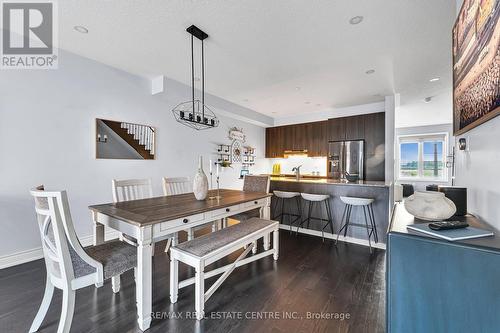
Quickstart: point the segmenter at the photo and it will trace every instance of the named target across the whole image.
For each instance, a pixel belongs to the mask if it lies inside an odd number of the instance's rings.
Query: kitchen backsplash
[[[301,169],[301,174],[306,175],[310,175],[314,173],[319,172],[320,176],[327,176],[327,157],[312,157],[292,156],[288,158],[281,158],[269,159],[270,163],[270,168],[269,173],[273,172],[272,171],[272,165],[278,163],[281,165],[281,174],[293,174],[292,168],[302,165]]]

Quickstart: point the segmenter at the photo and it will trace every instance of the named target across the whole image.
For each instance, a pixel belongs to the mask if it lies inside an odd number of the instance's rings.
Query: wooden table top
[[[245,192],[236,190],[220,189],[221,200],[208,200],[208,197],[216,195],[217,190],[210,190],[206,200],[200,201],[196,200],[193,193],[189,193],[178,195],[157,197],[145,199],[95,205],[89,206],[89,209],[95,212],[104,214],[117,219],[140,227],[185,217],[251,201],[266,198],[272,194],[256,192]]]

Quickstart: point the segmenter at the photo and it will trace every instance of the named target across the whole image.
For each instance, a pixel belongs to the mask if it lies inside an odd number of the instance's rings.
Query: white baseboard
[[[369,247],[368,241],[364,239],[360,239],[347,236],[347,237],[340,235],[338,240],[341,241]],[[308,229],[304,228],[299,228],[298,232],[309,235],[320,237],[322,236],[321,231]],[[381,249],[386,250],[386,243],[376,243],[372,242],[371,245],[373,248],[377,248]],[[336,240],[337,234],[333,234],[325,232],[324,234],[324,238]],[[280,229],[289,231],[290,227],[287,225],[280,224]],[[294,227],[292,232],[296,232],[297,229]]]
[[[24,263],[36,260],[43,258],[43,252],[41,247],[37,247],[29,250],[26,250],[6,255],[0,257],[0,269],[6,268],[18,265]],[[83,247],[89,246],[93,244],[93,235],[78,238]],[[113,230],[107,230],[105,234],[105,239],[108,240],[118,238],[119,233]]]

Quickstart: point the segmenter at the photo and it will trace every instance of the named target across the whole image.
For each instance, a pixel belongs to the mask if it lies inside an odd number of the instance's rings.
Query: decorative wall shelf
[[[217,162],[231,162],[231,146],[229,145],[219,144],[217,150]]]
[[[244,148],[243,146],[242,164],[245,166],[251,166],[255,164],[255,158],[256,160],[255,153],[255,148],[250,146],[245,146]]]

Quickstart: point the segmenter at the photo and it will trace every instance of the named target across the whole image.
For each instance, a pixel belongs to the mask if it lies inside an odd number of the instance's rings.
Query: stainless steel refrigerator
[[[328,169],[328,176],[335,179],[345,179],[346,172],[352,175],[358,175],[360,180],[364,180],[364,140],[356,140],[354,141],[345,141],[329,142]]]

